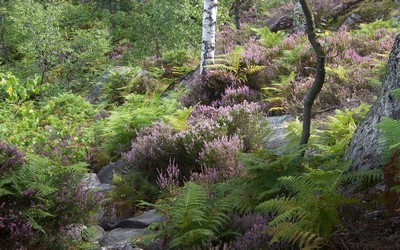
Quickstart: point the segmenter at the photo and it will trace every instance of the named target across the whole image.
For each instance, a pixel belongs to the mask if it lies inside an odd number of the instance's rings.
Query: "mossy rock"
[[[337,24],[342,25],[345,21],[345,20],[353,15],[358,15],[361,17],[355,21],[355,25],[362,23],[370,23],[375,21],[379,19],[385,20],[389,19],[394,16],[399,14],[399,5],[393,2],[393,0],[369,0],[360,2],[356,8],[352,11],[343,16],[338,18]]]

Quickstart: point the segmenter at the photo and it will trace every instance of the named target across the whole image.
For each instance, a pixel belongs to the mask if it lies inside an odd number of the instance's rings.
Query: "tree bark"
[[[240,30],[241,28],[240,16],[241,14],[241,6],[242,0],[236,0],[234,4],[235,4],[235,25],[237,30]]]
[[[400,119],[400,101],[392,95],[391,91],[400,88],[400,33],[396,38],[389,59],[385,76],[380,94],[364,120],[360,125],[351,139],[350,144],[346,151],[346,159],[352,160],[351,171],[362,171],[381,167],[384,163],[382,153],[378,146],[379,131],[373,126],[380,122],[382,115],[396,120]]]
[[[217,10],[217,6],[218,0],[204,0],[203,16],[202,27],[202,44],[201,51],[200,70],[200,74],[204,73],[203,72],[204,66],[208,64],[212,64],[214,59],[215,53],[215,46],[216,26]]]
[[[302,19],[303,14],[301,5],[298,0],[296,0],[294,1],[293,10],[293,31],[294,33],[298,33],[302,31],[304,31],[304,23]]]
[[[321,90],[323,86],[325,79],[325,54],[320,44],[317,40],[315,30],[315,26],[312,13],[310,8],[305,0],[299,0],[304,13],[306,21],[306,31],[310,42],[315,52],[317,57],[316,70],[316,77],[304,100],[303,118],[302,133],[300,141],[300,145],[307,145],[310,135],[310,134],[312,107],[316,98]]]

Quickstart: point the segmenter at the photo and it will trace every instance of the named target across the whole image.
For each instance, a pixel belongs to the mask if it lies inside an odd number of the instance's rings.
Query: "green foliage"
[[[338,207],[356,202],[356,199],[342,195],[337,189],[343,182],[350,181],[359,181],[363,180],[367,177],[373,179],[380,178],[383,173],[373,172],[362,172],[349,177],[340,170],[348,165],[344,164],[337,169],[326,171],[319,169],[306,168],[306,172],[298,176],[286,176],[278,178],[279,186],[288,193],[287,195],[266,201],[260,204],[257,208],[258,211],[264,213],[271,213],[275,215],[274,219],[269,223],[267,230],[273,237],[271,242],[277,242],[281,240],[296,243],[302,248],[308,249],[317,248],[325,241],[332,231],[340,225],[339,214]]]
[[[187,120],[190,114],[197,106],[198,105],[190,107],[189,108],[185,107],[182,109],[180,109],[176,110],[176,112],[170,115],[165,115],[163,118],[167,123],[168,124],[172,127],[177,130],[184,130],[188,128],[187,124]]]
[[[79,8],[67,2],[45,6],[35,1],[19,1],[12,2],[10,7],[6,12],[6,27],[5,44],[10,48],[13,64],[8,65],[7,69],[14,71],[20,78],[25,78],[36,73],[40,75],[43,82],[55,82],[60,83],[64,86],[73,87],[89,80],[108,60],[105,54],[110,50],[110,43],[108,31],[108,27],[99,25],[88,29],[88,27],[72,27],[67,25],[71,22],[67,18],[76,19],[72,14],[77,13],[73,8]],[[82,79],[76,81],[78,77]]]
[[[284,109],[283,105],[282,105],[286,95],[285,91],[284,91],[288,84],[295,79],[295,72],[293,71],[288,75],[287,76],[281,75],[279,77],[279,81],[273,81],[271,85],[272,86],[260,88],[265,93],[266,97],[265,100],[271,105],[268,111],[271,115],[271,113],[280,112],[284,111]]]
[[[222,55],[218,57],[220,58],[215,59],[216,63],[214,64],[208,65],[205,67],[214,70],[223,70],[227,71],[231,73],[238,79],[243,82],[247,82],[247,76],[263,69],[265,66],[256,65],[250,64],[252,65],[248,65],[242,62],[242,57],[243,47],[239,46],[236,46],[230,55]]]
[[[25,82],[21,83],[19,79],[11,73],[9,72],[4,74],[0,72],[0,94],[0,99],[5,100],[12,102],[21,102],[26,101],[35,96],[40,94],[44,90],[48,87],[44,85],[40,85],[41,80],[40,77],[36,77],[33,79],[28,78]]]
[[[368,111],[370,106],[365,104],[363,104],[358,107],[351,110],[346,109],[345,111],[335,110],[335,116],[328,116],[326,120],[320,124],[320,128],[312,127],[309,146],[314,152],[310,160],[320,167],[332,168],[335,162],[343,158],[346,148],[355,130],[365,116]],[[297,120],[288,125],[288,132],[287,137],[290,141],[289,145],[296,145],[299,141],[301,134],[301,122]]]
[[[211,202],[204,188],[192,182],[187,182],[185,186],[182,188],[182,192],[178,197],[162,200],[155,205],[156,208],[167,216],[167,220],[161,223],[160,230],[157,234],[163,237],[166,241],[165,249],[176,249],[200,246],[214,239],[218,236],[219,230],[227,223],[228,219],[226,213],[230,210],[230,206],[226,204],[223,200]]]
[[[138,59],[146,56],[155,55],[160,59],[164,52],[174,49],[189,48],[196,45],[197,35],[201,33],[201,20],[202,8],[201,2],[195,1],[166,0],[162,2],[155,0],[141,2],[135,3],[128,19],[129,26],[129,30],[127,30],[126,35],[135,45],[132,49],[132,53],[133,59]]]
[[[41,155],[48,156],[63,162],[66,164],[79,162],[84,160],[90,139],[86,137],[88,124],[96,112],[95,108],[81,97],[73,94],[64,93],[52,98],[45,99],[38,105],[32,101],[27,101],[20,103],[3,102],[0,106],[0,134],[6,141],[16,145],[21,148]]]
[[[278,179],[280,177],[290,175],[295,175],[301,172],[301,165],[298,163],[302,156],[304,149],[303,147],[297,147],[288,150],[284,153],[280,155],[276,155],[269,151],[264,149],[254,153],[248,154],[239,154],[239,161],[245,165],[247,174],[243,180],[243,184],[246,191],[239,204],[239,207],[244,207],[240,204],[246,204],[247,208],[253,208],[256,204],[274,197],[279,190]]]
[[[381,159],[385,162],[388,161],[395,151],[399,149],[400,145],[400,143],[398,140],[400,133],[400,122],[399,120],[395,120],[387,117],[382,117],[380,123],[376,125],[376,128],[380,130],[381,133],[378,141],[380,150],[385,153],[384,154],[384,159]]]
[[[100,131],[103,142],[103,149],[110,155],[117,154],[127,150],[130,148],[131,142],[135,137],[138,130],[143,127],[151,125],[154,122],[161,119],[165,115],[172,115],[179,106],[178,102],[176,100],[154,96],[147,96],[135,94],[126,95],[126,103],[110,113],[112,114],[104,120],[99,122]],[[93,133],[97,133],[95,129]]]
[[[254,3],[258,11],[261,12],[261,13],[270,11],[270,10],[279,6],[285,3],[287,3],[291,1],[292,0],[255,0]]]
[[[147,179],[143,177],[143,173],[136,170],[131,170],[126,175],[122,176],[114,174],[113,178],[112,183],[116,187],[109,194],[109,195],[115,203],[122,201],[123,202],[123,206],[130,210],[133,213],[140,209],[140,203],[144,201],[149,202],[154,202],[159,194],[159,191],[156,185],[149,183]]]
[[[264,28],[253,29],[256,33],[261,39],[261,43],[267,48],[272,48],[276,46],[280,43],[282,42],[286,35],[285,34],[283,31],[271,32],[268,27],[262,27]]]

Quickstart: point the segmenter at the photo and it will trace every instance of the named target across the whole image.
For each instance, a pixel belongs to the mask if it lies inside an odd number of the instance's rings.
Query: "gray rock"
[[[357,21],[361,19],[361,16],[360,15],[356,13],[352,13],[351,15],[346,18],[342,24],[342,25],[349,26],[353,26]]]
[[[164,217],[154,209],[155,210],[149,210],[138,216],[123,220],[115,224],[114,228],[137,228],[142,229],[154,223],[163,221]]]
[[[101,246],[113,246],[119,243],[124,242],[129,242],[131,239],[136,238],[143,236],[144,236],[150,233],[150,231],[142,229],[130,228],[117,228],[109,232],[99,240]]]
[[[84,187],[86,190],[93,189],[93,187],[100,185],[100,182],[98,176],[94,173],[87,173],[89,174],[85,174],[84,179],[83,177],[82,183],[84,186]]]
[[[285,115],[281,116],[277,116],[269,117],[267,118],[268,122],[268,127],[271,131],[264,140],[263,145],[264,148],[269,149],[274,149],[272,150],[278,149],[287,144],[287,140],[285,138],[287,132],[286,128],[288,123],[295,120],[295,117],[294,117],[290,115]],[[279,149],[278,152],[279,154]]]
[[[82,239],[88,242],[96,243],[94,242],[96,242],[105,235],[105,233],[104,229],[97,225],[93,226],[92,226],[86,229],[82,232]]]
[[[68,225],[65,229],[65,235],[67,239],[71,240],[75,240],[79,241],[82,240],[82,232],[88,228],[85,225],[81,224],[70,224],[72,225]]]
[[[113,162],[101,168],[97,174],[99,179],[100,183],[106,183],[110,184],[112,182],[113,174],[114,172],[118,174],[122,174],[126,173],[125,170],[125,165],[126,165],[123,159],[121,159],[116,162]]]
[[[107,184],[101,183],[103,184],[101,184],[94,186],[91,188],[92,192],[100,192],[104,193],[108,192],[116,187],[115,185]]]
[[[114,245],[102,247],[101,250],[135,250],[138,248],[132,248],[132,247],[128,241],[124,241],[120,242]]]
[[[128,67],[117,66],[104,73],[98,80],[98,83],[93,86],[90,90],[86,98],[91,104],[97,104],[101,102],[101,95],[103,94],[104,88],[104,84],[108,81],[109,81],[112,74],[111,72],[117,72],[121,74],[125,73],[131,69],[132,68]]]

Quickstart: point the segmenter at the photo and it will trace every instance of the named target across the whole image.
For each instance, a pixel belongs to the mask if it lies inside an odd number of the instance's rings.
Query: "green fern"
[[[241,194],[237,192],[242,192],[238,203],[234,204],[239,207],[247,206],[247,209],[251,209],[261,202],[274,197],[280,189],[277,181],[279,177],[290,175],[295,175],[301,172],[301,168],[299,162],[301,158],[304,147],[297,147],[289,149],[284,153],[279,156],[268,150],[261,150],[257,152],[248,154],[239,154],[239,159],[241,163],[245,165],[245,169],[247,173],[246,177],[241,180],[241,187],[236,192],[236,196]]]
[[[163,119],[175,129],[179,130],[183,130],[187,129],[187,120],[190,114],[197,106],[196,104],[195,106],[194,106],[187,108],[185,107],[182,109],[177,110],[174,114],[164,116]]]
[[[147,96],[135,94],[126,95],[126,103],[110,113],[112,114],[104,120],[99,122],[99,130],[93,129],[93,138],[97,138],[98,136],[96,132],[100,133],[103,144],[103,148],[108,155],[112,155],[129,149],[131,145],[131,141],[135,138],[137,131],[142,127],[150,125],[157,120],[161,120],[163,116],[171,115],[176,111],[180,104],[175,100],[167,98],[162,98],[155,95],[151,96]]]
[[[253,28],[252,30],[258,34],[256,35],[259,35],[261,39],[261,43],[267,48],[272,48],[279,44],[285,37],[286,36],[284,32],[280,31],[275,32],[271,32],[269,28],[268,27],[264,27],[262,28]]]
[[[398,139],[400,135],[400,122],[399,120],[395,120],[387,117],[382,117],[380,123],[376,125],[376,128],[380,130],[381,134],[378,141],[378,145],[380,149],[384,154],[385,160],[388,160],[395,151],[400,148],[400,143]]]
[[[271,213],[275,215],[274,219],[268,225],[267,232],[273,235],[272,242],[283,240],[298,244],[301,248],[308,249],[319,247],[336,227],[340,226],[338,207],[344,205],[353,203],[357,201],[356,199],[344,196],[337,190],[340,185],[348,181],[355,182],[359,182],[366,179],[373,181],[381,177],[383,173],[376,171],[361,172],[356,174],[352,173],[343,173],[341,169],[336,169],[327,171],[306,167],[306,172],[301,175],[295,176],[285,176],[278,178],[279,188],[284,191],[288,195],[277,198],[268,200],[259,205],[256,210],[262,213]]]
[[[159,225],[160,231],[154,237],[164,237],[168,242],[165,247],[168,249],[179,249],[200,246],[205,242],[217,238],[219,230],[225,225],[228,220],[227,213],[232,207],[223,199],[215,202],[210,201],[204,188],[199,185],[192,182],[187,182],[183,188],[180,197],[165,199],[154,205],[157,209],[166,215],[168,219]],[[142,203],[147,205],[149,203]]]
[[[214,64],[208,65],[205,67],[214,70],[224,70],[232,73],[239,79],[243,82],[247,82],[247,76],[261,70],[266,66],[256,65],[252,64],[248,65],[242,62],[241,58],[242,58],[243,47],[237,45],[233,50],[231,54],[227,55],[221,55],[215,59]]]

